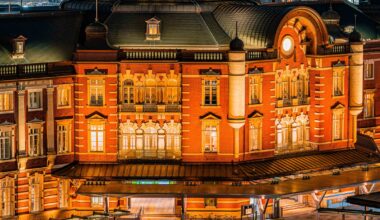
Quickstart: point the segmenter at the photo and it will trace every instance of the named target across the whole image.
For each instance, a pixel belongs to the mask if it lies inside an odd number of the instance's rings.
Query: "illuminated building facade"
[[[67,217],[73,214],[84,215],[96,210],[110,211],[115,208],[134,208],[138,197],[171,197],[172,214],[192,217],[225,216],[241,216],[241,207],[255,206],[253,211],[263,217],[269,206],[272,217],[280,217],[280,200],[296,197],[297,201],[317,208],[323,203],[320,191],[332,196],[343,192],[357,193],[364,182],[371,184],[377,181],[377,167],[370,165],[379,161],[376,144],[370,137],[356,132],[376,128],[375,78],[376,44],[376,30],[372,21],[366,20],[345,33],[341,27],[343,21],[331,5],[314,4],[305,6],[264,6],[248,2],[218,3],[205,1],[173,3],[154,3],[120,1],[102,24],[99,20],[85,26],[86,15],[73,12],[64,12],[18,15],[1,18],[2,54],[0,72],[0,139],[2,215],[11,217],[17,215],[22,219],[58,217]],[[357,19],[369,19],[362,14]],[[370,179],[366,172],[373,172]],[[343,3],[336,6],[342,10]]]

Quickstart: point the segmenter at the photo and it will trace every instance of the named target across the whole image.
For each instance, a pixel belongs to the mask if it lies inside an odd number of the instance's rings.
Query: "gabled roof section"
[[[80,29],[80,25],[82,17],[79,13],[71,12],[52,12],[48,13],[33,13],[9,15],[0,16],[0,65],[28,64],[37,63],[44,63],[66,61],[71,60],[77,43]],[[25,44],[25,51],[24,58],[20,59],[13,59],[11,55],[13,51],[12,40],[21,35],[28,39]]]

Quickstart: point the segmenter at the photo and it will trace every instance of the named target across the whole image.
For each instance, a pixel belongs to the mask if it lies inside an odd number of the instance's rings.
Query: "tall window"
[[[344,68],[336,67],[338,68],[333,68],[333,96],[342,96],[344,93]]]
[[[371,91],[366,90],[364,96],[364,102],[363,117],[366,118],[370,118],[374,117],[374,93],[375,92]]]
[[[42,125],[38,124],[33,125],[29,126],[29,155],[32,156],[39,156],[43,155],[43,130]]]
[[[364,80],[373,80],[375,76],[374,71],[374,61],[372,60],[367,60],[369,61],[365,61],[364,66]]]
[[[180,89],[177,84],[177,80],[173,79],[170,79],[167,84],[166,91],[167,104],[178,104],[179,100],[180,91],[179,91]]]
[[[203,151],[206,152],[210,153],[214,153],[218,152],[219,146],[219,126],[220,120],[212,115],[210,115],[202,119],[202,139]]]
[[[160,40],[160,19],[156,18],[158,17],[154,17],[146,21],[146,40]]]
[[[13,92],[2,92],[4,93],[0,93],[0,112],[5,111],[12,111],[13,109]]]
[[[144,102],[147,104],[155,104],[157,101],[156,91],[157,87],[156,82],[154,79],[147,79],[145,82],[145,98]]]
[[[59,193],[59,208],[67,208],[68,206],[69,197],[70,181],[66,179],[62,179],[60,180],[59,181],[59,187],[58,185]]]
[[[157,148],[157,129],[155,127],[151,126],[148,125],[148,127],[144,129],[144,149],[147,150],[156,150]]]
[[[3,160],[11,159],[12,155],[11,153],[12,147],[12,145],[13,133],[11,129],[1,128],[0,129],[0,159]]]
[[[89,80],[90,84],[89,85],[89,96],[90,101],[89,104],[93,106],[100,106],[104,105],[104,80],[94,79]]]
[[[1,216],[5,217],[6,216],[14,216],[15,204],[15,194],[14,183],[14,179],[9,177],[6,177],[1,180],[0,181],[1,186],[0,190],[1,212]]]
[[[104,150],[104,132],[105,134],[104,124],[100,123],[102,124],[90,124],[90,137],[91,151],[96,152],[100,152]]]
[[[249,119],[249,150],[252,151],[260,150],[262,146],[262,117],[260,114]]]
[[[70,106],[71,89],[69,85],[61,85],[57,87],[57,103],[58,107],[66,107]]]
[[[257,104],[261,103],[262,95],[262,77],[258,75],[257,76],[253,76],[249,77],[250,87],[249,85],[250,97],[249,95],[250,104]]]
[[[136,126],[134,123],[126,123],[126,125],[124,125],[122,124],[121,132],[122,137],[121,138],[121,148],[123,151],[134,150],[136,149],[136,136],[135,132]]]
[[[29,194],[30,210],[31,212],[35,212],[42,211],[43,207],[43,203],[42,205],[43,199],[43,175],[36,173],[34,176],[30,177],[29,184]]]
[[[42,90],[32,90],[28,92],[28,108],[31,110],[35,110],[42,109]]]
[[[133,80],[125,80],[123,84],[123,103],[126,104],[133,104],[134,102],[134,85]]]
[[[342,140],[343,138],[344,120],[344,107],[340,105],[334,109],[333,108],[332,131],[333,140]]]
[[[215,78],[216,79],[204,79],[203,82],[203,104],[206,105],[218,105],[219,85],[219,80]]]
[[[66,153],[70,152],[70,126],[69,122],[65,122],[67,121],[63,122],[57,122],[57,139],[58,153]]]
[[[283,106],[287,106],[291,104],[291,80],[288,72],[284,73],[278,74],[276,81],[276,95],[278,100],[281,100]]]

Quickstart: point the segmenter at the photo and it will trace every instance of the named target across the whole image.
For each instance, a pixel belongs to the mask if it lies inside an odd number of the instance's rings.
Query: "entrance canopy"
[[[276,184],[258,184],[234,186],[220,183],[218,184],[204,184],[192,186],[187,185],[182,182],[176,184],[162,185],[137,185],[124,183],[121,181],[90,181],[85,183],[78,189],[77,193],[85,195],[106,195],[118,197],[129,196],[164,197],[226,197],[230,198],[235,197],[263,197],[267,198],[272,197],[281,197],[314,192],[317,190],[321,191],[339,188],[357,186],[366,183],[374,183],[380,181],[380,168],[370,168],[368,171],[356,170],[344,172],[338,175],[327,175],[313,176],[307,180],[299,179],[283,181]]]
[[[380,192],[374,192],[376,193],[365,194],[361,195],[353,196],[347,198],[347,202],[353,204],[363,206],[378,208],[380,208]]]

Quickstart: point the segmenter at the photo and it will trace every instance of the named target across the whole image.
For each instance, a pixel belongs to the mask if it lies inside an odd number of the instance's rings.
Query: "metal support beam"
[[[181,220],[185,220],[185,199],[184,194],[181,199]]]

